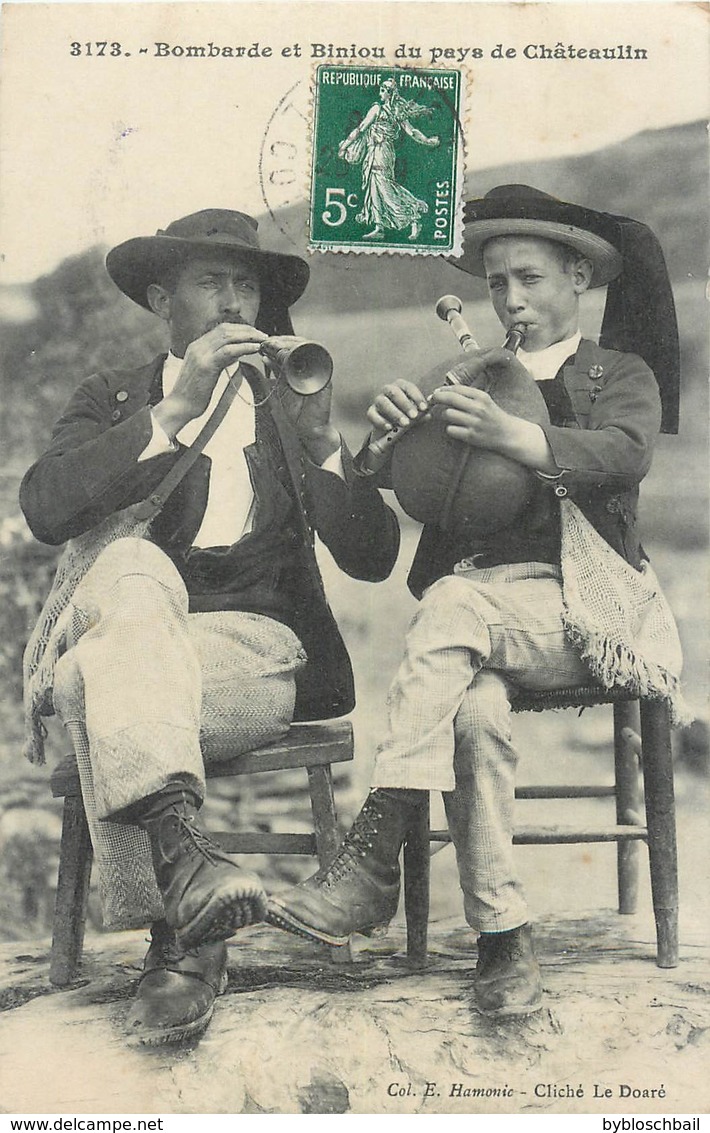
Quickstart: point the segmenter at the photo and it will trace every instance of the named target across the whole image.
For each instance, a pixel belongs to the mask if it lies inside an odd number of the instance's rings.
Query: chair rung
[[[520,827],[514,832],[513,840],[515,844],[554,844],[573,843],[614,842],[630,840],[645,840],[647,835],[646,827],[620,824],[583,828],[573,828],[560,826],[538,827]]]
[[[516,799],[523,800],[550,799],[597,798],[616,797],[616,788],[612,785],[581,785],[577,786],[571,785],[535,785],[524,787],[516,788],[515,795]]]
[[[598,842],[609,842],[631,840],[645,840],[647,836],[646,828],[642,826],[620,824],[585,828],[557,826],[531,827],[518,827],[514,833],[513,840],[514,844],[552,844]],[[431,830],[429,836],[430,841],[447,843],[451,841],[449,830]]]
[[[314,834],[299,834],[256,832],[218,832],[210,835],[226,853],[249,854],[255,853],[268,854],[317,855],[316,840]]]

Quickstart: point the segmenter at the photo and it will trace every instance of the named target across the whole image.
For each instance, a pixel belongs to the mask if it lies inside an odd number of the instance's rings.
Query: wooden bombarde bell
[[[332,358],[326,348],[316,342],[295,336],[271,336],[260,344],[259,353],[271,363],[278,376],[284,379],[294,392],[302,396],[308,396],[319,392],[329,384],[332,378],[333,366]]]
[[[378,442],[381,452],[393,441],[391,471],[393,489],[404,511],[417,521],[471,536],[487,535],[512,525],[542,485],[532,470],[507,457],[492,451],[473,447],[446,435],[441,408],[433,405],[413,426],[402,430],[388,442],[389,433]],[[534,379],[518,368],[499,367],[492,378],[484,372],[472,380],[456,373],[457,364],[465,362],[467,355],[479,348],[461,316],[461,303],[454,296],[445,296],[437,305],[437,315],[449,322],[464,348],[464,353],[448,363],[436,367],[417,384],[428,399],[436,388],[446,384],[464,384],[484,389],[502,410],[542,426],[550,421],[545,401]],[[524,327],[514,327],[503,345],[514,354],[524,340]]]

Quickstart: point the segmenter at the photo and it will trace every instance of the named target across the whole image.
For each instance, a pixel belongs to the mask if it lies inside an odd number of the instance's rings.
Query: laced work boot
[[[198,801],[190,789],[170,786],[154,798],[150,806],[138,819],[149,835],[157,883],[164,901],[166,922],[175,931],[179,946],[186,950],[204,944],[227,939],[240,928],[261,920],[265,911],[266,897],[258,877],[239,868],[196,824]]]
[[[146,955],[135,1001],[126,1021],[127,1037],[131,1043],[154,1046],[181,1042],[199,1037],[206,1029],[212,1017],[216,997],[227,988],[227,948],[224,942],[208,944],[186,951],[179,947],[175,934],[164,920],[152,925],[150,946]]]
[[[371,792],[332,862],[307,880],[288,891],[270,899],[267,906],[266,921],[287,931],[334,945],[345,945],[352,933],[368,934],[388,924],[397,911],[400,886],[399,852],[412,819],[413,805],[422,792],[379,789]]]
[[[540,969],[533,950],[531,925],[526,924],[518,928],[506,932],[481,934],[478,940],[478,960],[474,977],[474,996],[477,1009],[481,1014],[491,1017],[524,1016],[538,1011],[542,1005],[542,990]]]

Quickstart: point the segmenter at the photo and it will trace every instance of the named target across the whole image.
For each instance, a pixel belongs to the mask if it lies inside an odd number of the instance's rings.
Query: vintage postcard
[[[708,153],[710,10],[704,2],[342,2],[338,1],[29,3],[0,8],[0,358],[0,1110],[9,1115],[133,1115],[132,1129],[155,1128],[159,1115],[466,1115],[609,1130],[700,1129],[708,1111],[710,709],[708,699]],[[108,557],[94,535],[114,543],[111,581],[90,586]],[[61,555],[62,583],[41,615]],[[209,712],[221,754],[209,755]]]

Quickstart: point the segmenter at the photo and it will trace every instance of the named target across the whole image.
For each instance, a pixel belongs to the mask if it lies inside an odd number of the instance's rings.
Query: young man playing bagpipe
[[[477,1010],[494,1018],[530,1014],[541,1008],[542,990],[527,909],[512,857],[512,822],[517,756],[510,734],[511,689],[557,690],[595,681],[668,700],[675,720],[683,713],[678,684],[681,661],[677,633],[639,540],[636,522],[639,483],[648,472],[658,430],[677,430],[678,340],[672,295],[661,250],[645,224],[562,202],[528,186],[509,185],[496,188],[466,208],[464,253],[453,265],[486,281],[493,307],[505,329],[520,328],[524,349],[470,351],[430,402],[439,428],[411,427],[428,409],[426,393],[406,378],[386,385],[367,412],[373,431],[362,457],[364,473],[372,469],[394,428],[406,434],[375,478],[378,484],[393,484],[404,507],[425,524],[409,577],[410,590],[422,600],[407,635],[404,659],[389,691],[387,732],[376,756],[371,792],[331,867],[269,902],[267,919],[285,929],[334,944],[388,922],[398,909],[400,849],[422,791],[441,790],[457,859],[467,921],[479,934],[474,993]],[[600,345],[580,336],[579,299],[587,289],[609,284]],[[496,498],[494,480],[514,473],[509,490]],[[441,467],[447,468],[438,498],[431,498],[431,480],[442,481]],[[507,401],[495,395],[498,388],[521,392]]]

